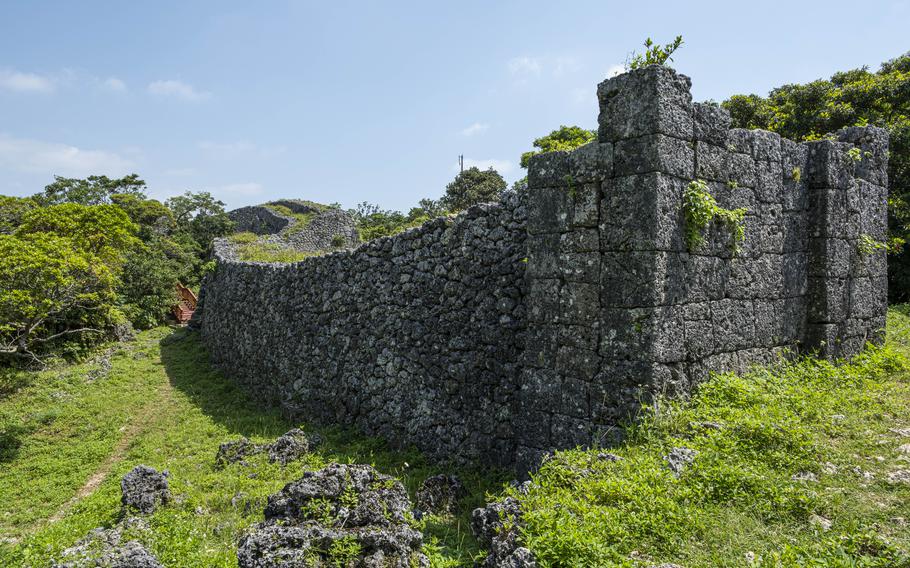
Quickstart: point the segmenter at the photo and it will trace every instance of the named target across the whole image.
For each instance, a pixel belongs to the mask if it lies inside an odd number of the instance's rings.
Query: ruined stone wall
[[[234,223],[236,232],[250,232],[260,235],[276,235],[275,241],[295,250],[311,252],[355,247],[360,241],[355,222],[351,214],[343,210],[300,200],[282,199],[263,205],[243,207],[229,212],[229,216]],[[278,206],[285,207],[294,213],[307,216],[302,220],[279,212],[268,206]]]
[[[263,206],[247,206],[230,211],[228,214],[230,218],[235,224],[235,230],[238,232],[250,232],[260,235],[276,234],[284,229],[294,221],[291,217],[283,215]]]
[[[688,76],[654,65],[601,83],[598,140],[573,151],[537,155],[530,162],[527,194],[520,200],[511,193],[502,204],[475,207],[453,220],[435,220],[417,229],[343,252],[284,266],[233,262],[226,253],[204,288],[202,332],[217,365],[264,397],[312,419],[350,424],[399,444],[413,444],[436,458],[483,461],[528,470],[550,449],[609,442],[617,426],[656,395],[686,393],[711,371],[740,370],[790,352],[815,351],[830,358],[853,355],[868,341],[880,341],[887,306],[885,261],[887,133],[877,128],[848,128],[825,140],[798,144],[768,132],[730,129],[730,116],[716,105],[692,103]],[[689,249],[683,203],[687,186],[700,179],[722,208],[745,208],[743,241],[734,247],[730,226],[716,222],[707,227],[702,244]]]
[[[435,458],[510,464],[514,450],[511,410],[517,390],[518,358],[524,346],[525,209],[513,193],[500,204],[476,206],[454,219],[440,218],[396,236],[377,239],[357,248],[285,265],[235,262],[219,252],[219,264],[204,286],[201,332],[216,365],[268,402],[278,404],[308,420],[352,425],[401,445],[415,445]]]
[[[691,103],[689,78],[656,65],[625,74],[601,83],[598,140],[573,152],[556,152],[533,157],[529,168],[528,343],[524,358],[516,432],[522,432],[516,459],[520,465],[532,466],[547,449],[608,441],[615,424],[630,416],[655,395],[686,392],[711,371],[738,370],[773,360],[788,350],[816,350],[828,357],[848,356],[881,337],[886,308],[886,268],[884,251],[877,248],[885,238],[887,133],[877,128],[849,128],[830,140],[798,144],[770,132],[730,129],[730,116],[717,106]],[[703,243],[690,251],[685,236],[684,193],[689,183],[701,179],[722,208],[746,208],[744,239],[736,251],[728,225],[711,223]]]

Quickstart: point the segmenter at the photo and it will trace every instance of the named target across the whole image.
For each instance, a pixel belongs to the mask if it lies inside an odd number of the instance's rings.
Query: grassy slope
[[[115,523],[119,510],[119,478],[139,462],[169,471],[174,502],[151,517],[152,532],[140,536],[166,566],[236,566],[235,544],[243,530],[261,519],[266,497],[308,469],[317,469],[330,461],[372,463],[382,471],[402,478],[412,493],[423,478],[443,470],[427,465],[416,452],[392,453],[378,441],[339,430],[319,429],[327,441],[324,447],[283,469],[261,456],[250,460],[249,468],[236,464],[219,471],[212,463],[219,443],[244,435],[257,442],[271,441],[295,425],[274,412],[258,409],[209,366],[194,333],[161,329],[142,333],[135,342],[115,348],[110,375],[87,383],[86,377],[97,365],[87,364],[7,377],[5,398],[0,398],[0,497],[0,566],[46,566],[50,558],[83,536],[90,528]],[[457,518],[431,518],[426,521],[427,547],[438,567],[466,564],[477,550],[467,525],[470,509],[482,503],[484,491],[497,487],[503,479],[470,471],[458,471],[473,492]],[[95,471],[111,469],[98,488],[69,507],[65,506]]]
[[[626,442],[610,451],[624,458],[616,463],[597,458],[598,451],[561,452],[542,468],[528,497],[520,497],[527,522],[525,540],[545,566],[646,566],[653,562],[674,562],[690,568],[732,566],[910,567],[910,484],[889,483],[887,474],[910,466],[910,431],[897,432],[910,427],[910,321],[906,307],[896,307],[889,313],[889,344],[882,349],[870,348],[850,364],[839,367],[808,359],[773,369],[758,369],[745,376],[723,375],[706,382],[688,402],[656,405],[631,432]],[[676,479],[669,470],[663,457],[678,446],[699,451],[693,463]],[[793,479],[808,471],[816,480]],[[829,530],[821,528],[822,519],[832,522]]]
[[[598,451],[562,451],[539,472],[532,494],[521,498],[528,523],[524,537],[545,566],[633,566],[671,560],[687,567],[746,566],[750,551],[761,566],[910,566],[902,552],[910,549],[910,525],[897,519],[910,517],[910,486],[888,483],[887,473],[910,464],[897,448],[910,440],[893,431],[910,427],[910,318],[900,306],[890,313],[888,347],[871,350],[842,368],[809,360],[741,378],[726,374],[707,382],[688,403],[657,405],[621,446],[610,451],[625,458],[617,463],[597,459]],[[328,440],[322,449],[283,469],[259,458],[218,470],[212,465],[217,444],[244,434],[255,441],[270,441],[294,425],[275,412],[259,410],[209,366],[193,333],[160,329],[142,333],[134,343],[115,347],[110,374],[88,381],[97,364],[89,363],[3,377],[0,383],[0,566],[41,566],[92,528],[115,522],[119,509],[119,477],[139,462],[170,470],[174,502],[151,517],[152,532],[139,536],[168,566],[233,566],[236,538],[260,517],[265,498],[306,469],[315,469],[332,460],[373,463],[382,471],[403,478],[412,493],[424,476],[441,471],[414,453],[393,453],[377,441],[337,430],[321,430]],[[435,566],[468,565],[477,548],[467,529],[467,516],[502,479],[461,470],[471,493],[457,518],[431,518],[424,527]],[[696,461],[676,480],[662,460],[671,446],[698,449]],[[109,471],[96,490],[67,505],[94,473]],[[793,474],[813,471],[818,481],[793,481]],[[810,520],[813,514],[833,522],[825,532]],[[854,471],[873,473],[871,481]]]

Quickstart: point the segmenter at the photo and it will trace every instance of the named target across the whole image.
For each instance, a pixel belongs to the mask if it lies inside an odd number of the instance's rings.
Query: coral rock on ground
[[[307,473],[301,478],[286,485],[280,492],[270,496],[264,512],[265,521],[241,539],[237,552],[239,568],[253,568],[333,565],[367,567],[411,568],[428,566],[428,559],[420,552],[424,535],[409,525],[407,519],[410,503],[404,486],[396,479],[380,474],[370,466],[331,464],[322,470]]]
[[[134,540],[122,542],[124,529],[143,525],[140,519],[131,518],[112,529],[97,528],[89,532],[87,536],[71,547],[63,551],[59,561],[53,564],[53,568],[93,568],[97,567],[114,568],[163,568],[158,560],[138,542]]]
[[[122,497],[121,501],[124,507],[133,508],[144,514],[152,514],[159,505],[166,504],[170,497],[167,478],[168,471],[160,473],[153,468],[143,465],[138,465],[124,476],[121,482]]]
[[[533,553],[527,548],[520,546],[518,529],[521,521],[521,514],[520,503],[512,497],[508,497],[502,501],[489,504],[485,507],[473,510],[471,525],[475,536],[482,547],[488,549],[488,554],[480,566],[484,568],[533,568],[537,566]]]
[[[421,485],[416,494],[417,510],[426,514],[449,514],[454,513],[459,499],[464,495],[465,491],[462,483],[455,475],[440,474],[427,478]]]

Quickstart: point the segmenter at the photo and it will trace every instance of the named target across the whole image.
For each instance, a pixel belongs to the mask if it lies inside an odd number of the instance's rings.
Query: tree
[[[182,195],[171,198],[165,201],[165,205],[172,211],[175,221],[178,225],[184,225],[189,223],[193,219],[198,216],[211,216],[225,213],[225,204],[221,201],[216,199],[208,192],[195,192],[187,191]]]
[[[171,210],[159,201],[151,199],[145,199],[133,194],[114,194],[110,196],[112,203],[120,207],[139,228],[140,236],[145,239],[154,234],[165,234],[170,232],[174,225],[174,216]]]
[[[49,205],[65,203],[75,203],[85,205],[97,205],[111,203],[111,196],[115,194],[128,194],[133,195],[141,199],[145,199],[146,182],[139,178],[137,174],[131,174],[121,178],[111,179],[106,176],[90,176],[84,179],[55,176],[55,181],[45,187],[44,192],[36,195],[34,199],[43,205]]]
[[[40,354],[45,351],[55,342],[74,335],[101,331],[110,325],[116,316],[113,307],[115,277],[106,263],[96,256],[77,246],[69,239],[47,234],[21,236],[0,235],[0,353],[40,362]]]
[[[504,179],[492,167],[483,172],[476,167],[471,167],[459,173],[453,181],[447,185],[445,195],[441,201],[446,208],[453,211],[463,210],[475,204],[494,201],[498,200],[507,185]]]
[[[119,303],[124,314],[136,327],[144,329],[156,325],[165,320],[169,312],[169,308],[176,302],[176,285],[180,278],[179,271],[180,265],[167,257],[160,243],[157,239],[147,244],[142,244],[127,253],[117,288]]]
[[[675,37],[673,42],[667,44],[662,46],[653,42],[651,38],[647,38],[644,43],[645,51],[642,55],[633,51],[627,60],[627,67],[630,69],[637,69],[649,65],[664,65],[669,61],[673,61],[671,55],[684,44],[682,35]]]
[[[559,129],[554,130],[547,135],[534,140],[532,145],[539,150],[526,151],[521,155],[520,164],[522,168],[527,168],[530,158],[539,153],[543,153],[555,151],[569,151],[595,140],[597,134],[595,130],[587,130],[577,126],[569,126],[561,125]]]
[[[26,213],[38,206],[32,198],[22,198],[0,195],[0,234],[12,234],[21,223],[23,218]]]
[[[721,104],[731,113],[734,126],[745,128],[764,128],[795,140],[814,140],[847,126],[860,125],[875,125],[888,129],[890,134],[889,185],[889,228],[894,244],[910,239],[910,52],[883,64],[877,72],[871,72],[865,67],[835,74],[828,80],[817,80],[803,85],[792,84],[773,89],[766,98],[753,95],[736,95]],[[889,291],[892,301],[907,301],[910,297],[910,252],[895,246],[889,257]]]
[[[114,205],[84,205],[73,203],[62,204],[32,209],[25,214],[15,234],[19,236],[41,233],[66,238],[76,247],[101,259],[110,264],[116,264],[121,261],[125,252],[138,242],[135,236],[138,228],[121,208]]]

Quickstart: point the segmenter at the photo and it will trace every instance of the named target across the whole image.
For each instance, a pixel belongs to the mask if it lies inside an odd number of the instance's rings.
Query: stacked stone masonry
[[[229,215],[238,232],[250,232],[260,235],[272,236],[270,240],[298,251],[320,251],[353,247],[360,241],[354,219],[349,213],[338,208],[330,207],[299,200],[283,199],[261,205],[244,207],[231,211]],[[301,221],[293,216],[281,213],[275,206],[285,208],[293,213],[307,216],[305,224],[301,226]]]
[[[886,131],[872,127],[843,129],[829,139],[797,144],[770,132],[730,129],[730,116],[717,106],[691,102],[690,80],[668,68],[653,65],[612,78],[598,86],[600,109],[598,140],[576,150],[535,155],[530,164],[527,195],[508,195],[500,204],[475,207],[455,219],[438,219],[405,234],[368,243],[354,250],[283,266],[222,261],[205,287],[202,333],[217,364],[255,391],[309,418],[352,424],[401,445],[413,444],[436,458],[510,465],[525,472],[551,449],[607,443],[613,431],[653,397],[687,392],[712,371],[740,370],[795,352],[815,351],[830,358],[851,356],[867,342],[881,342],[886,308],[885,241],[888,143]],[[688,250],[682,206],[686,186],[703,179],[721,208],[745,208],[745,239],[735,251],[728,226],[712,223],[701,246]]]

